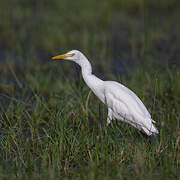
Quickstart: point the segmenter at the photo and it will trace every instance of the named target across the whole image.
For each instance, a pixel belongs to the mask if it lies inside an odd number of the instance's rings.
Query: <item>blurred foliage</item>
[[[122,0],[116,1],[118,0],[107,1],[109,0],[99,1],[94,0],[86,1],[81,0],[72,2],[68,0],[54,1],[46,1],[48,0],[40,1],[30,0],[26,1],[20,0],[16,0],[12,1],[0,1],[0,13],[1,17],[0,26],[0,43],[1,51],[8,50],[23,54],[27,54],[33,51],[37,51],[36,53],[49,55],[47,54],[54,52],[58,49],[63,50],[62,51],[73,48],[83,48],[83,38],[79,38],[85,34],[101,36],[102,31],[108,36],[109,28],[111,27],[114,17],[121,16],[120,12],[126,12],[124,16],[119,19],[128,18],[129,15],[134,23],[133,16],[140,16],[136,20],[137,22],[139,18],[143,18],[145,6],[152,8],[153,11],[157,12],[157,9],[166,9],[170,11],[176,9],[178,2],[174,0],[170,1],[169,0],[163,1],[162,0],[156,1],[148,1],[138,0],[128,1]],[[152,19],[156,18],[154,15]]]

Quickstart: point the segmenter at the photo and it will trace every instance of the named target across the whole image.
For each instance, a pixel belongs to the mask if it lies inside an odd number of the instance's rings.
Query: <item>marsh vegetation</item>
[[[0,179],[110,179],[180,179],[180,42],[179,5],[178,1],[166,1],[150,2],[134,0],[130,1],[106,0],[102,2],[93,0],[89,1],[38,1],[31,0],[27,1],[0,1],[0,8],[0,98]],[[71,50],[72,49],[79,49],[88,57],[92,64],[94,73],[102,79],[119,81],[134,91],[142,100],[152,115],[160,132],[160,140],[152,143],[147,137],[129,125],[114,121],[109,128],[104,126],[107,114],[106,108],[92,93],[87,100],[89,90],[83,81],[79,68],[75,64],[64,62],[54,62],[50,60],[52,56]]]

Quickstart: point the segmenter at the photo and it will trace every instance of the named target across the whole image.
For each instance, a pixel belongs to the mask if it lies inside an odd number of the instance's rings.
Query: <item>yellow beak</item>
[[[59,55],[52,57],[53,60],[64,59],[68,57],[71,57],[75,55],[74,53],[70,54],[67,54]]]

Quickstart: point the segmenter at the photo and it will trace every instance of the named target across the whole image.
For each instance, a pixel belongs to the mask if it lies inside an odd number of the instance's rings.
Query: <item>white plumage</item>
[[[92,69],[91,65],[87,59],[81,52],[76,50],[73,50],[65,54],[53,57],[54,60],[59,59],[63,59],[73,61],[80,65],[81,66],[82,74],[84,80],[88,86],[94,93],[103,103],[107,105],[108,109],[108,111],[107,124],[108,124],[114,119],[120,120],[128,123],[140,130],[143,131],[149,136],[153,134],[158,134],[158,131],[154,125],[155,121],[153,120],[152,119],[150,114],[142,102],[137,96],[135,93],[134,93],[129,89],[123,85],[117,82],[113,81],[103,81],[92,74]]]

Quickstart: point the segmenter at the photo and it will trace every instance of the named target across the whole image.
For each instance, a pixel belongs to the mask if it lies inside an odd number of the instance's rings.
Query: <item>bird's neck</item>
[[[94,75],[92,73],[92,68],[90,62],[86,59],[85,58],[81,64],[80,64],[82,72],[82,75],[84,80],[88,86],[94,93],[97,96],[103,101],[103,98],[105,97],[99,97],[99,93],[100,94],[102,95],[104,90],[103,87],[103,85],[104,81],[103,81]]]
[[[94,87],[96,84],[100,84],[104,82],[103,81],[94,75],[92,73],[92,67],[90,63],[87,59],[83,59],[79,65],[81,66],[81,69],[83,78],[89,87],[91,88],[92,84],[91,86],[92,83]]]
[[[88,75],[92,75],[92,68],[90,63],[85,57],[82,61],[81,60],[79,65],[81,66],[82,74],[82,75],[86,75],[84,76]]]

